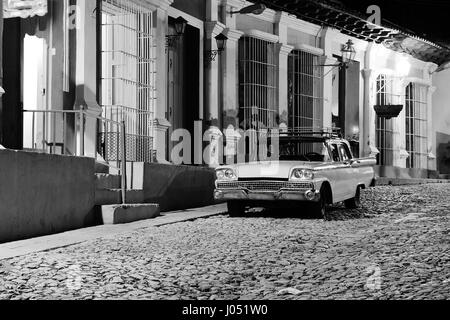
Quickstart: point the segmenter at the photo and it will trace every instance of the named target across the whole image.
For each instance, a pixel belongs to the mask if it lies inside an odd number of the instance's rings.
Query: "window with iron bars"
[[[377,116],[376,119],[376,141],[377,147],[380,152],[377,157],[378,165],[393,165],[393,137],[394,133],[393,124],[393,120]],[[393,92],[393,79],[383,74],[382,74],[377,77],[376,84],[376,105],[388,105],[393,104],[394,97]]]
[[[252,129],[259,131],[265,129],[276,127],[276,118],[278,111],[278,89],[277,78],[278,58],[276,52],[276,44],[251,37],[242,37],[239,42],[239,114],[240,127],[245,130]]]
[[[407,168],[412,168],[427,169],[427,87],[419,84],[411,83],[406,88],[406,149],[409,154],[409,156],[406,162]]]
[[[323,73],[323,67],[320,67],[320,57],[310,53],[298,50],[295,50],[290,53],[288,61],[288,129],[294,131],[309,129],[321,129],[322,125],[323,87],[322,83]]]
[[[103,109],[103,117],[120,122],[124,121],[126,126],[126,161],[153,162],[156,154],[154,147],[154,113],[156,101],[156,48],[154,39],[155,25],[154,12],[150,9],[132,1],[126,0],[102,0],[101,5],[101,98],[100,103]],[[105,125],[100,132],[99,146],[100,152],[107,162],[117,160],[120,139],[116,128]]]

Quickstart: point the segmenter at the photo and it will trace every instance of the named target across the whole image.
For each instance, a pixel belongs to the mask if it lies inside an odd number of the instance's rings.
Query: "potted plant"
[[[377,115],[384,118],[389,119],[393,118],[398,117],[403,108],[403,105],[396,105],[392,104],[390,105],[375,105],[374,108]]]

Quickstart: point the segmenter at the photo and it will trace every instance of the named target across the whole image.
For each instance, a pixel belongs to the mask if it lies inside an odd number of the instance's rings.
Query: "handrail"
[[[22,110],[23,113],[32,113],[32,149],[35,149],[35,122],[37,114],[43,114],[44,116],[42,122],[43,130],[42,151],[46,152],[46,146],[51,146],[50,154],[54,154],[55,149],[57,145],[56,140],[56,117],[53,117],[53,143],[49,144],[46,140],[47,130],[46,115],[63,115],[62,124],[63,126],[62,135],[63,133],[62,154],[65,154],[66,140],[66,131],[67,115],[79,116],[79,119],[75,119],[74,129],[75,131],[75,146],[77,146],[79,150],[79,156],[85,156],[85,122],[86,118],[100,121],[108,124],[115,125],[119,128],[120,138],[120,165],[115,169],[119,170],[121,177],[121,192],[122,204],[126,204],[126,185],[127,179],[126,156],[126,125],[124,120],[120,122],[105,118],[101,116],[93,114],[82,108],[78,110]],[[76,135],[77,130],[76,121],[79,120],[79,142]],[[98,121],[96,124],[96,131],[99,132]],[[97,148],[94,157],[97,161]],[[97,143],[95,143],[95,148],[97,147]],[[108,164],[109,167],[115,167]]]
[[[96,116],[91,113],[90,113],[83,109],[77,110],[27,110],[25,109],[21,112],[28,113],[56,113],[65,114],[63,113],[72,114],[78,114],[82,113],[92,118],[119,125],[121,125],[121,122],[112,120],[110,119],[99,116]]]

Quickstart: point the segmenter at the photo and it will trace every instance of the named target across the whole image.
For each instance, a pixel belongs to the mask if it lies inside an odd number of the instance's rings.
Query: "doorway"
[[[2,102],[0,106],[0,144],[7,148],[11,149],[20,150],[23,144],[22,137],[23,132],[22,129],[23,125],[21,97],[21,71],[23,38],[21,34],[21,18],[3,19],[4,32],[3,33],[3,46],[2,50],[3,56],[2,64],[3,68],[3,86],[5,93],[2,98]]]
[[[346,67],[338,68],[334,68],[332,77],[333,81],[332,87],[333,91],[332,108],[332,119],[333,127],[340,128],[343,135],[350,143],[354,156],[358,157],[360,152],[359,143],[360,130],[359,119],[360,89],[360,63],[357,61],[352,61]],[[341,63],[341,57],[336,57],[337,58]]]
[[[48,46],[46,40],[38,37],[26,34],[23,40],[22,95],[23,109],[29,111],[47,110],[47,60]],[[35,124],[45,123],[44,115],[35,113],[34,117],[32,112],[25,112],[23,116],[23,147],[26,149],[45,149],[45,132],[46,128],[45,124],[41,126]]]
[[[195,121],[200,119],[199,107],[200,101],[199,89],[200,85],[200,29],[187,24],[184,35],[177,40],[172,47],[167,47],[168,67],[168,74],[167,81],[168,85],[167,96],[167,118],[171,125],[168,131],[168,135],[167,139],[168,143],[168,151],[167,156],[169,161],[173,147],[180,142],[171,142],[172,133],[178,129],[185,129],[190,133],[191,139],[191,155],[194,155],[194,125]],[[169,34],[176,34],[175,27],[175,19],[169,18]],[[194,159],[190,159],[191,165]]]

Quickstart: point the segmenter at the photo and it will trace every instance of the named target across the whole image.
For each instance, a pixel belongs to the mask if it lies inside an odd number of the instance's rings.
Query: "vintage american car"
[[[354,158],[348,141],[333,133],[326,133],[322,131],[318,133],[292,133],[278,136],[278,147],[277,161],[260,161],[221,166],[216,169],[216,188],[214,194],[216,200],[227,201],[230,216],[242,216],[248,207],[270,207],[284,205],[294,205],[306,206],[310,212],[319,217],[326,218],[327,206],[335,203],[344,202],[347,208],[357,208],[360,204],[360,194],[361,190],[373,185],[375,176],[373,167],[376,163],[376,158]]]

